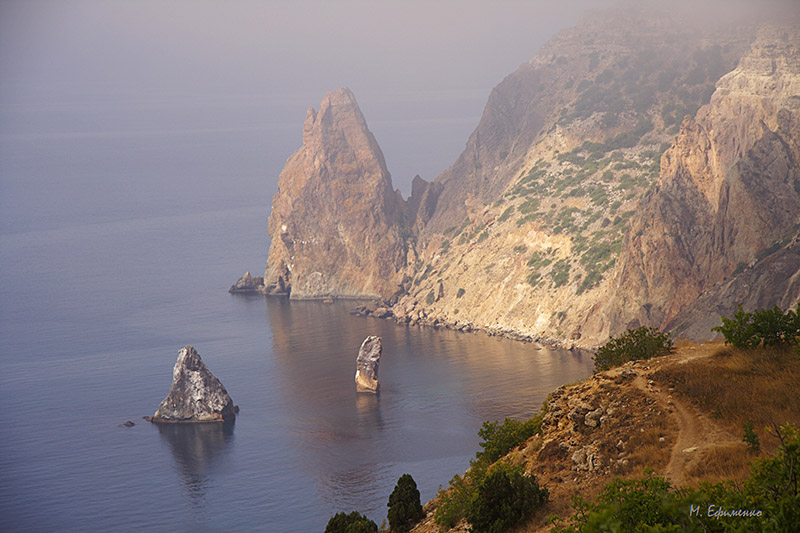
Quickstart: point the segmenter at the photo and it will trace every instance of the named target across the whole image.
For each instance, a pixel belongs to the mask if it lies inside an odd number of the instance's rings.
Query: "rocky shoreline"
[[[536,343],[572,351],[585,351],[590,349],[571,342],[567,343],[558,339],[528,334],[510,327],[485,325],[476,324],[467,320],[451,320],[416,304],[410,310],[399,303],[392,305],[388,302],[379,300],[370,304],[359,305],[350,310],[350,315],[393,320],[399,325],[432,327],[436,329],[442,328],[467,333],[482,333],[488,336],[494,336],[507,338],[511,340],[528,343]]]
[[[366,304],[357,305],[349,311],[351,315],[365,317],[393,320],[399,325],[432,327],[436,329],[442,328],[467,333],[479,332],[491,336],[496,336],[527,343],[536,343],[572,351],[591,351],[591,347],[580,345],[574,342],[566,342],[562,339],[529,334],[509,327],[476,324],[468,320],[453,320],[423,306],[416,300],[412,300],[402,297],[393,302],[389,300],[376,300]],[[268,294],[262,277],[253,277],[248,271],[231,286],[228,292],[234,294],[260,294],[268,296],[289,297],[284,294],[278,295]],[[314,298],[303,298],[304,301],[322,301],[326,303],[332,303],[337,299],[329,296],[322,296]]]

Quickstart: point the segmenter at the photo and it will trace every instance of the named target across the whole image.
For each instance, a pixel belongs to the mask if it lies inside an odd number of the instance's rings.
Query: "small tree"
[[[325,533],[377,533],[378,529],[377,524],[364,515],[360,514],[356,510],[348,514],[343,512],[335,514],[329,521],[325,529]]]
[[[502,424],[497,421],[485,421],[478,433],[482,440],[479,444],[484,450],[477,453],[476,457],[480,460],[484,460],[488,463],[493,463],[512,449],[521,444],[540,430],[541,426],[541,416],[538,415],[526,421],[522,421],[506,418]]]
[[[603,371],[622,364],[627,361],[647,359],[668,354],[672,351],[672,341],[668,335],[654,328],[643,326],[636,329],[630,329],[624,334],[616,338],[612,337],[605,345],[600,348],[595,356],[595,371]]]
[[[744,312],[740,304],[731,319],[721,315],[722,325],[711,329],[722,334],[726,343],[738,348],[753,348],[762,344],[767,347],[783,344],[792,344],[800,348],[800,303],[796,310],[789,310],[784,314],[778,306],[768,309],[757,310],[752,313]]]
[[[393,491],[389,497],[387,505],[389,507],[388,516],[389,524],[391,532],[408,532],[424,515],[420,499],[420,494],[416,484],[412,476],[408,474],[403,474],[399,479]]]
[[[510,467],[506,465],[502,465],[489,473],[478,486],[477,493],[470,506],[466,519],[471,523],[473,533],[504,533],[527,518],[550,498],[547,489],[540,487],[534,475],[528,476],[523,475],[521,467]]]

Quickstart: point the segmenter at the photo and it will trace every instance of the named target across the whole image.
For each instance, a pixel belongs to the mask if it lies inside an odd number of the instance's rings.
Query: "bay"
[[[480,335],[397,325],[389,321],[349,316],[353,302],[298,302],[231,295],[226,290],[245,268],[262,269],[267,252],[266,219],[275,178],[264,178],[262,169],[286,158],[286,150],[264,150],[264,141],[248,129],[199,127],[174,128],[157,135],[150,129],[122,134],[104,131],[2,137],[0,144],[2,183],[0,231],[0,531],[321,531],[333,513],[358,509],[380,523],[385,516],[387,498],[400,474],[411,473],[426,501],[456,473],[463,473],[478,447],[477,431],[484,420],[533,416],[552,388],[589,376],[593,363],[588,355]],[[144,422],[168,391],[177,350],[191,343],[242,408],[234,426],[159,427]],[[378,397],[356,394],[353,379],[357,349],[366,335],[382,335],[385,347],[380,370],[382,392]],[[128,419],[137,423],[132,429],[120,425]]]

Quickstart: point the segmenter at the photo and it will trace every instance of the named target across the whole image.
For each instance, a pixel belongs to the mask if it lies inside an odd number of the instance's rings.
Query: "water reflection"
[[[205,498],[209,488],[209,483],[223,458],[230,450],[233,438],[233,422],[221,423],[157,424],[161,438],[169,445],[176,463],[177,470],[193,506],[202,510],[206,503]]]
[[[385,500],[400,474],[407,472],[417,477],[442,467],[447,471],[428,476],[434,481],[420,489],[425,499],[434,496],[437,485],[465,469],[478,447],[477,431],[485,420],[529,417],[537,413],[548,393],[559,386],[591,375],[592,359],[581,354],[487,336],[427,328],[398,326],[392,321],[349,316],[348,311],[355,303],[290,302],[280,299],[267,299],[266,312],[272,340],[270,384],[281,397],[286,423],[283,430],[298,453],[305,475],[315,480],[324,501],[336,503],[336,511],[371,505],[376,517],[385,513]],[[365,336],[378,335],[384,339],[380,368],[381,395],[356,394],[354,379],[358,350]]]
[[[356,393],[356,406],[360,422],[359,427],[369,429],[374,428],[383,429],[385,424],[382,415],[380,403],[380,394],[360,393]]]

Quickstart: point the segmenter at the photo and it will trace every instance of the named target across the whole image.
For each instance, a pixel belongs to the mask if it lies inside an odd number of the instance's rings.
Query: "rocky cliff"
[[[335,297],[356,297],[387,298],[398,290],[406,260],[405,205],[399,194],[393,190],[382,152],[366,123],[351,91],[342,88],[325,96],[318,112],[310,107],[303,128],[303,144],[288,160],[279,178],[278,193],[274,196],[268,227],[271,243],[264,281],[266,294],[284,294],[296,299]]]
[[[319,112],[308,111],[302,148],[291,157],[283,171],[270,220],[272,244],[265,280],[267,293],[303,298],[329,296],[369,296],[389,300],[386,314],[403,324],[430,324],[592,347],[638,323],[668,328],[701,338],[711,333],[689,326],[716,320],[739,302],[792,305],[798,298],[796,255],[790,243],[800,221],[800,107],[797,22],[700,24],[665,11],[657,13],[631,6],[589,16],[575,27],[561,32],[493,90],[481,120],[458,161],[430,183],[415,178],[411,198],[405,203],[393,189],[381,154],[349,90],[327,95]],[[764,275],[767,264],[780,265],[779,274]],[[711,296],[731,307],[711,305]]]
[[[763,305],[788,304],[800,297],[795,280],[800,264],[790,253],[779,280],[765,274],[750,290],[758,294],[772,293],[772,298],[753,298],[741,291],[743,284],[732,284],[729,278],[754,262],[761,251],[784,239],[791,240],[800,222],[800,34],[796,30],[771,26],[762,28],[749,53],[742,58],[737,68],[719,79],[710,102],[693,117],[685,118],[678,137],[661,160],[661,176],[655,190],[641,202],[622,251],[612,298],[589,323],[603,324],[608,332],[643,323],[665,328],[682,312],[690,311],[702,293],[721,285],[714,293],[723,301],[727,293],[736,293],[738,301],[763,300]]]

